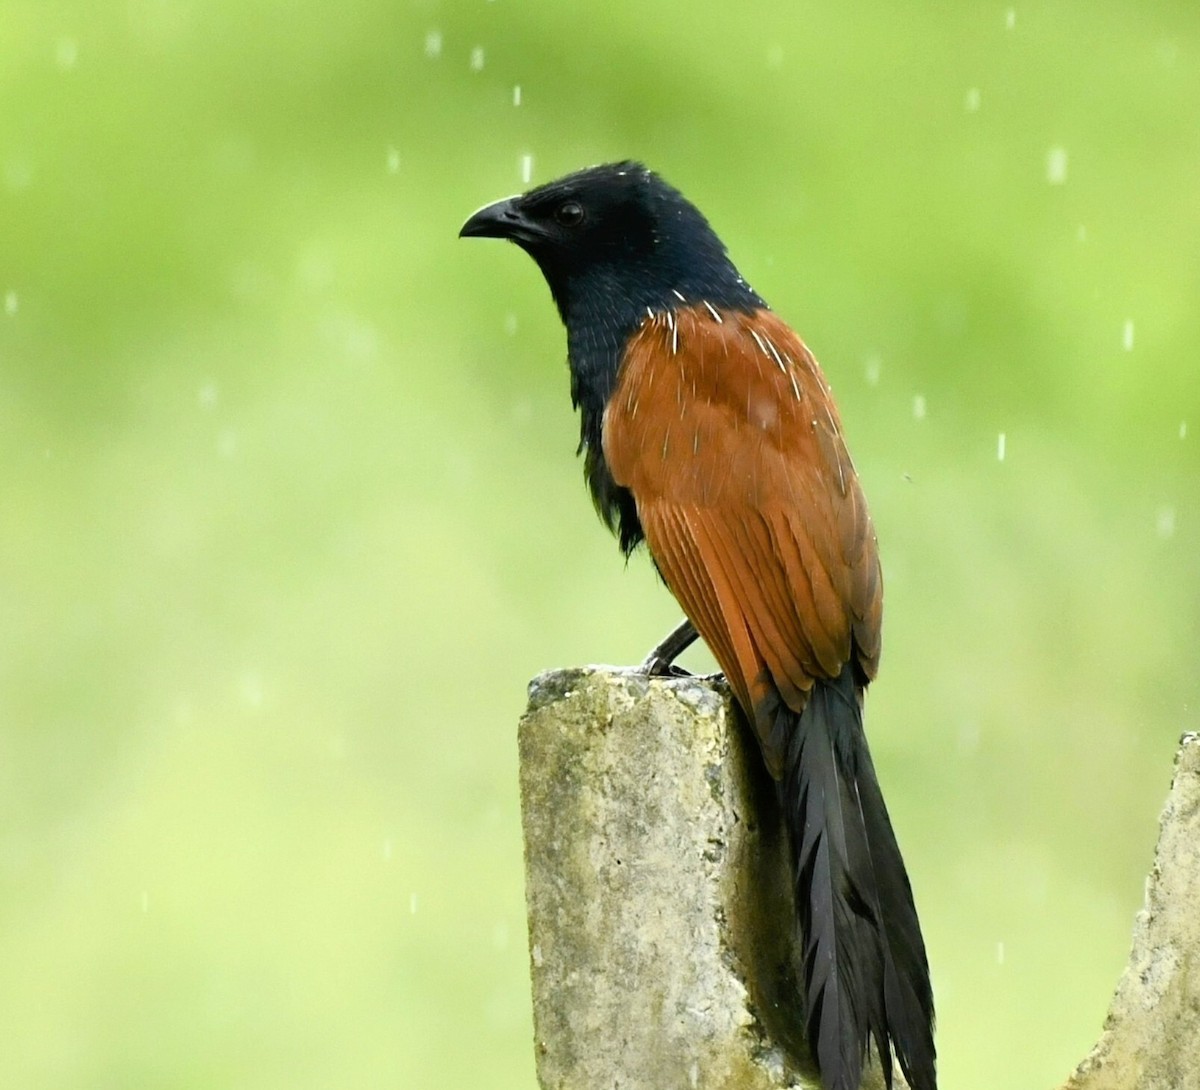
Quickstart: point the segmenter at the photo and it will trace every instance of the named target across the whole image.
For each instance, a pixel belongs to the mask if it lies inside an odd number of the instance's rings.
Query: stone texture
[[[636,673],[593,668],[544,674],[530,685],[530,705],[519,732],[537,1068],[542,1090],[691,1090],[715,1088],[774,1090],[815,1085],[796,1034],[799,1017],[789,1006],[792,917],[784,844],[773,786],[744,736],[723,685],[710,679],[650,679]]]
[[[1200,734],[1184,734],[1177,756],[1173,783],[1162,815],[1154,865],[1147,882],[1145,905],[1135,920],[1131,958],[1116,990],[1099,1043],[1067,1082],[1062,1090],[1200,1090]]]

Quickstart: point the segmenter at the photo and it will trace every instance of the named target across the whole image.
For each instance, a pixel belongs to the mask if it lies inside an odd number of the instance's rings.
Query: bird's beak
[[[463,224],[458,237],[487,237],[515,239],[528,229],[528,223],[516,207],[517,197],[512,197],[487,205],[476,212]]]

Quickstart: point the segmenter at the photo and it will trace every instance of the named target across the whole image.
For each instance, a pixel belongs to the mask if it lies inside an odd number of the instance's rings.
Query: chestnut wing
[[[649,548],[662,576],[710,648],[749,716],[772,691],[797,712],[803,709],[814,679],[836,677],[853,654],[866,678],[873,677],[878,663],[882,589],[875,535],[824,376],[799,337],[771,312],[718,312],[705,306],[654,315],[632,336],[603,419],[603,452],[615,481],[632,492]],[[770,751],[767,722],[757,724],[769,765],[777,772],[781,755]]]

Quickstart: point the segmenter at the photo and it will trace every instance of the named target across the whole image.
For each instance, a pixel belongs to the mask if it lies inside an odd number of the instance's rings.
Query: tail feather
[[[873,1042],[890,1089],[893,1051],[912,1090],[936,1090],[932,995],[924,945],[908,879],[865,740],[859,691],[849,664],[837,680],[817,682],[801,715],[781,704],[773,710],[774,738],[787,738],[781,792],[795,860],[795,900],[803,938],[803,970],[808,1038],[827,1090],[858,1090],[868,1046]]]
[[[869,844],[873,846],[874,871],[877,877],[885,953],[885,1011],[890,1034],[895,1044],[902,1071],[913,1090],[935,1090],[936,1053],[933,1038],[933,1001],[926,953],[909,881],[865,741],[861,748],[862,770],[859,777],[859,789]]]

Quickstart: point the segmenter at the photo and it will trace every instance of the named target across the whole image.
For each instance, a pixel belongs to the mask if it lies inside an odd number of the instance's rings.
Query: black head
[[[565,323],[593,319],[599,305],[609,320],[617,314],[644,317],[646,310],[678,306],[681,299],[749,309],[763,304],[737,273],[723,245],[699,210],[657,175],[639,163],[630,161],[591,167],[481,209],[463,225],[460,235],[508,238],[534,257],[546,278]]]
[[[639,163],[629,161],[589,168],[479,210],[461,227],[460,235],[507,238],[532,255],[545,276],[567,330],[573,401],[581,410],[581,449],[586,450],[585,473],[598,509],[610,527],[617,527],[626,553],[643,537],[632,496],[612,479],[602,451],[602,419],[629,338],[647,318],[647,311],[673,310],[688,305],[751,311],[766,305],[741,278],[720,241],[698,209],[667,183]]]

